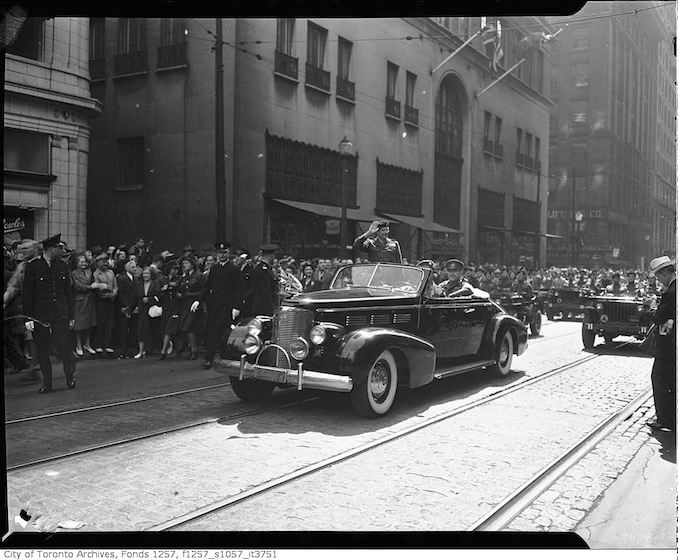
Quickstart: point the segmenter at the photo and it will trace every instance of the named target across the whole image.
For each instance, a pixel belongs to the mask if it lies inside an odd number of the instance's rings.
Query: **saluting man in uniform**
[[[449,259],[445,264],[445,268],[447,272],[448,276],[447,280],[438,285],[438,290],[446,297],[455,297],[473,295],[473,289],[472,285],[463,279],[463,275],[465,268],[464,263],[457,259]]]
[[[369,263],[388,262],[402,264],[402,252],[398,241],[388,237],[390,232],[389,223],[386,219],[379,221],[373,221],[367,232],[357,237],[354,241],[353,246],[354,250],[361,250],[367,252]]]
[[[208,277],[200,294],[200,298],[191,305],[190,311],[194,313],[202,302],[207,303],[207,314],[204,328],[206,353],[203,368],[209,369],[216,354],[221,346],[223,338],[227,335],[229,326],[240,314],[240,310],[243,299],[243,287],[240,272],[230,259],[230,243],[217,243],[215,247],[217,254],[217,262],[210,269]]]
[[[61,358],[68,388],[72,389],[76,386],[75,377],[75,362],[72,355],[71,332],[74,325],[74,308],[70,273],[61,259],[60,233],[42,241],[43,256],[26,263],[23,290],[23,310],[26,315],[35,319],[25,322],[26,329],[33,332],[33,336],[43,380],[39,393],[44,394],[52,391],[52,366],[50,360],[50,342],[57,349]]]
[[[267,244],[260,247],[260,260],[254,268],[252,272],[252,283],[250,304],[253,316],[263,315],[272,316],[276,306],[277,290],[277,281],[274,276],[272,268],[272,263],[278,246],[274,244]]]

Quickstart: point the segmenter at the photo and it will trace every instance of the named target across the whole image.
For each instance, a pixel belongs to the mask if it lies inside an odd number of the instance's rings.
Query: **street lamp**
[[[580,233],[581,223],[583,219],[583,214],[578,210],[575,214],[576,227],[574,244],[575,256],[574,262],[575,266],[579,265],[578,261],[579,253],[580,237]]]
[[[343,258],[347,256],[348,237],[347,210],[347,186],[349,169],[348,162],[353,153],[353,144],[344,136],[338,146],[342,161],[341,199],[341,211],[340,238],[341,248],[340,254]]]

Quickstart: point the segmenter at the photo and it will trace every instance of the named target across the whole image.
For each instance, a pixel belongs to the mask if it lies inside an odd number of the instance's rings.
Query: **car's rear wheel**
[[[587,329],[587,326],[585,322],[583,322],[582,327],[582,341],[585,349],[590,349],[594,347],[596,332],[592,330]]]
[[[275,384],[270,382],[252,379],[247,379],[241,380],[235,376],[230,376],[230,383],[233,391],[239,399],[245,402],[259,402],[267,400],[275,388]]]
[[[373,418],[386,414],[390,409],[395,399],[398,381],[398,373],[396,361],[391,351],[385,349],[373,363],[364,381],[355,385],[351,393],[351,401],[355,412],[363,417]]]
[[[497,339],[497,343],[495,347],[495,353],[494,358],[496,363],[495,368],[496,373],[501,376],[505,376],[510,373],[513,355],[513,338],[509,330],[504,330]]]
[[[542,324],[542,314],[538,309],[534,314],[532,321],[530,323],[530,331],[533,336],[538,336],[540,332]]]

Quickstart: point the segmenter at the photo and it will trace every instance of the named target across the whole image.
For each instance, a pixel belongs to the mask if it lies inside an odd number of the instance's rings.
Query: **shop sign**
[[[340,220],[326,220],[325,224],[326,228],[326,235],[338,235],[340,232]]]
[[[613,248],[612,253],[612,257],[614,258],[618,258],[620,253],[620,249],[618,248]]]
[[[26,225],[24,221],[21,217],[17,217],[16,219],[12,220],[10,218],[9,222],[6,218],[3,218],[3,233],[6,234],[22,231]]]

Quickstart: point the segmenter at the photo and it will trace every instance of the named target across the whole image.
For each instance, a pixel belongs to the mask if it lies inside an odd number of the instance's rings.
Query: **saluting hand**
[[[240,315],[240,311],[237,309],[233,309],[232,312],[232,319],[234,320]]]
[[[199,301],[195,301],[191,304],[190,309],[190,311],[193,312],[197,311],[198,308],[200,303]]]
[[[72,320],[69,320],[69,329],[72,330],[73,330],[75,324],[75,320],[74,319],[70,319]]]

